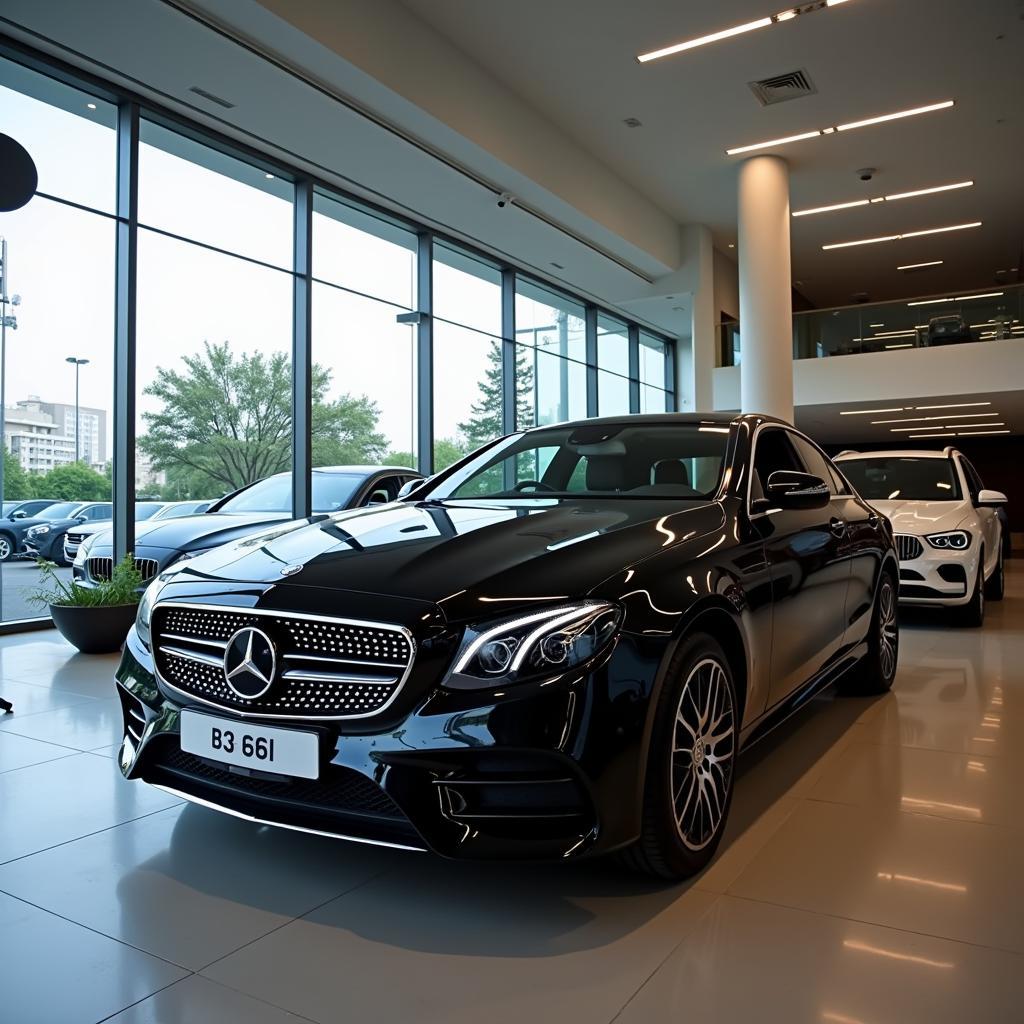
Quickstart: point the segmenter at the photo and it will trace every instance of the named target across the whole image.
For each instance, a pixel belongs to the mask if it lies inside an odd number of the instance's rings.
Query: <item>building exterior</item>
[[[40,474],[75,461],[74,406],[58,403],[45,403],[35,396],[31,396],[4,410],[4,443],[27,472]],[[81,407],[82,436],[80,459],[97,471],[102,472],[106,462],[106,410]]]

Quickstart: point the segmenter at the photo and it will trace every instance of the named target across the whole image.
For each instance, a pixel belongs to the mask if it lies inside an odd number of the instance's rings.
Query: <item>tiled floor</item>
[[[0,641],[0,693],[16,702],[16,714],[0,719],[0,1020],[14,1024],[335,1022],[665,1022],[695,1021],[866,1024],[1024,1021],[1024,570],[1013,566],[1007,600],[991,606],[984,631],[963,630],[931,615],[906,616],[900,672],[893,694],[871,701],[825,697],[744,757],[727,837],[713,866],[687,886],[659,887],[596,862],[557,867],[458,864],[252,826],[122,781],[111,758],[121,737],[111,681],[115,658],[77,656],[53,633],[36,633]]]

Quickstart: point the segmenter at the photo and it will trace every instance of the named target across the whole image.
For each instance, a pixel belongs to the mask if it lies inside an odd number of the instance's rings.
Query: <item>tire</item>
[[[637,841],[619,856],[632,870],[672,881],[684,879],[700,871],[710,862],[721,840],[731,804],[739,725],[736,693],[729,662],[717,641],[705,634],[694,634],[683,642],[673,658],[656,707],[643,795],[641,833]]]
[[[866,696],[883,694],[890,690],[895,679],[898,665],[899,646],[898,599],[898,584],[890,571],[886,571],[881,578],[875,600],[868,640],[868,652],[859,663],[847,672],[840,682],[840,690],[845,696]]]
[[[986,589],[984,578],[984,550],[980,556],[977,577],[972,595],[969,603],[959,608],[959,620],[963,626],[977,629],[983,625],[985,614],[985,593]]]
[[[1005,568],[1004,564],[1005,554],[1005,546],[1000,542],[997,565],[992,575],[985,585],[987,599],[991,601],[999,601],[1003,599],[1005,591]]]
[[[12,535],[5,533],[0,533],[0,563],[8,561],[13,558],[16,552],[16,544]]]

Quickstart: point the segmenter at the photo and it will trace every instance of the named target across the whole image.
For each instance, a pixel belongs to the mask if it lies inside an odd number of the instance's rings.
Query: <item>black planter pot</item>
[[[82,653],[110,653],[118,651],[122,646],[135,619],[137,611],[137,604],[100,607],[50,605],[50,612],[56,627],[62,635]]]

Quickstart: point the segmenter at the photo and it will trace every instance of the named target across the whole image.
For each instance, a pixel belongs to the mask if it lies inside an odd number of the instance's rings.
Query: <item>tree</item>
[[[4,484],[3,500],[8,501],[23,500],[34,496],[35,491],[33,478],[26,472],[17,458],[4,446],[3,452]]]
[[[206,342],[202,353],[184,358],[183,372],[160,368],[144,392],[162,401],[161,411],[143,413],[148,432],[137,443],[158,468],[170,474],[187,473],[188,489],[206,497],[230,491],[290,467],[292,437],[290,358],[285,354],[233,353],[227,342],[218,345]],[[380,460],[387,448],[384,436],[376,432],[378,409],[368,397],[343,395],[332,401],[326,399],[332,375],[328,369],[314,365],[312,373],[312,448],[316,464],[373,463]]]
[[[82,462],[59,465],[41,476],[38,481],[36,489],[40,495],[50,498],[68,501],[103,501],[111,499],[111,485],[108,479]]]
[[[465,444],[465,452],[471,451],[504,434],[502,411],[502,353],[499,341],[491,341],[488,357],[489,365],[479,386],[478,400],[472,405],[470,418],[458,425],[459,433]],[[521,428],[533,424],[533,381],[532,348],[516,345],[515,383],[516,397],[516,426]]]

